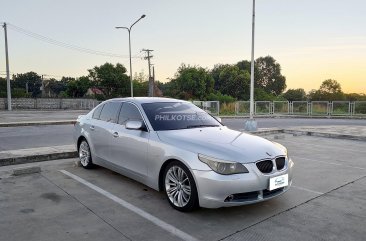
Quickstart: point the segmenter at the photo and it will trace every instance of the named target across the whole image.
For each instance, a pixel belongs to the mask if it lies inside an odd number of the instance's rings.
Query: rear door
[[[139,120],[145,123],[141,114],[138,107],[134,104],[129,102],[124,102],[120,111],[118,119],[117,124],[114,125],[113,138],[110,145],[111,149],[111,161],[118,166],[123,168],[128,171],[132,174],[136,175],[141,178],[147,176],[147,156],[149,140],[149,134],[148,130],[130,130],[125,127],[127,121],[132,120]]]
[[[105,103],[103,108],[98,119],[94,119],[92,124],[90,127],[92,139],[94,155],[101,159],[105,161],[109,161],[109,155],[110,149],[109,142],[111,141],[113,133],[113,127],[116,123],[121,104],[121,102],[115,101],[112,101]]]

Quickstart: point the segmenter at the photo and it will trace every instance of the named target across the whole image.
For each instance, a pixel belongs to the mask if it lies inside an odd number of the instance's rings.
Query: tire
[[[87,169],[89,169],[93,167],[94,166],[92,162],[91,153],[90,148],[88,143],[84,138],[80,143],[78,150],[79,154],[79,159],[82,166],[83,167]]]
[[[199,207],[198,196],[196,185],[193,177],[190,171],[185,165],[178,161],[173,161],[167,165],[166,169],[165,169],[163,178],[164,184],[164,191],[169,202],[172,207],[179,211],[186,212],[193,211]]]

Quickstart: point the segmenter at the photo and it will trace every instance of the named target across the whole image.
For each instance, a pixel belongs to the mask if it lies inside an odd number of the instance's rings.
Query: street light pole
[[[132,65],[131,48],[131,30],[134,25],[139,21],[147,15],[142,15],[139,19],[132,24],[129,28],[127,27],[114,27],[117,29],[124,29],[128,30],[129,40],[129,54],[130,70],[130,81],[131,93],[131,97],[133,97],[133,84],[132,69]]]
[[[9,66],[8,49],[7,32],[7,26],[5,22],[3,25],[5,37],[5,48],[6,62],[6,66],[7,84],[7,101],[8,111],[10,111],[12,110],[11,97],[11,93],[10,76]]]
[[[250,92],[250,118],[245,124],[245,130],[250,131],[256,131],[257,129],[257,124],[253,117],[254,115],[254,55],[255,27],[255,0],[253,0],[252,22],[252,39],[251,58],[251,73]]]

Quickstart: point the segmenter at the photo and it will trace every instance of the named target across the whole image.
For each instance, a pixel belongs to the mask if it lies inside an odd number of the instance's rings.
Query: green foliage
[[[226,66],[221,72],[219,76],[219,86],[218,91],[226,95],[229,95],[235,98],[243,100],[249,98],[250,84],[250,76],[249,72],[242,70],[240,70],[238,66],[229,65],[231,66]]]
[[[345,100],[350,101],[366,101],[366,94],[350,93],[349,94],[345,94]]]
[[[170,94],[175,97],[183,99],[198,99],[202,100],[206,99],[207,95],[213,91],[214,84],[214,80],[207,70],[201,67],[197,66],[189,66],[182,64],[179,68],[177,74],[176,72],[175,78],[171,80],[170,90]]]
[[[220,81],[219,77],[221,73],[225,68],[230,67],[230,65],[228,64],[216,64],[213,69],[209,72],[212,77],[214,80],[214,88],[215,90],[219,90],[221,86],[220,85]]]
[[[217,93],[211,93],[207,96],[207,100],[210,101],[219,101],[221,103],[231,103],[236,101],[236,98],[233,97],[228,95],[224,95],[219,92],[215,92]]]
[[[240,61],[235,65],[241,70],[242,70],[246,71],[250,73],[251,71],[251,62],[246,60],[242,60],[244,61]],[[253,67],[256,69],[256,66]]]
[[[267,57],[262,57],[258,58],[255,62],[256,67],[255,70],[255,87],[264,89],[268,93],[275,95],[280,95],[286,88],[286,78],[281,73],[281,68],[280,64],[276,62],[274,58],[270,56],[265,56]]]
[[[148,81],[138,80],[134,80],[133,83],[134,92],[134,96],[139,97],[149,96],[148,95],[148,87],[149,83]]]
[[[23,98],[30,97],[30,94],[27,94],[25,90],[26,89],[18,88],[12,88],[11,93],[12,98]]]
[[[83,77],[76,79],[69,78],[67,83],[66,94],[70,97],[75,98],[79,98],[84,97],[87,91],[92,85],[91,81],[90,81],[89,77],[85,76],[81,76]]]
[[[345,99],[345,95],[342,91],[341,86],[336,80],[329,79],[324,81],[323,81],[319,89],[317,90],[313,90],[309,92],[309,99],[313,101],[326,101],[343,100]]]
[[[260,88],[255,88],[254,91],[254,97],[255,101],[273,101],[275,98],[275,96],[271,94],[266,92],[264,89]]]
[[[304,89],[300,88],[296,89],[290,89],[286,91],[283,95],[284,98],[289,101],[303,101],[307,99],[306,93]]]
[[[48,81],[48,85],[52,92],[58,96],[59,96],[61,92],[65,92],[67,89],[67,82],[62,80],[60,81],[55,80],[57,79],[51,79]]]
[[[28,92],[32,94],[30,95],[34,98],[37,97],[41,97],[42,93],[40,89],[42,85],[42,78],[41,76],[34,72],[26,72],[28,73],[13,75],[12,86],[12,88],[25,89],[28,82]]]
[[[92,81],[96,87],[102,89],[107,98],[110,98],[122,96],[130,96],[130,83],[129,78],[126,74],[126,69],[123,65],[118,63],[114,67],[114,65],[110,63],[106,63],[100,66],[96,66],[92,69],[89,69],[89,77]]]
[[[7,86],[6,79],[1,77],[0,78],[0,98],[6,98],[7,96]]]

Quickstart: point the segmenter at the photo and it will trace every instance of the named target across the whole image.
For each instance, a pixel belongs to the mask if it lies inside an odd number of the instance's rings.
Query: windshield
[[[156,131],[165,130],[172,130],[194,128],[209,127],[222,126],[217,120],[207,113],[201,109],[194,105],[190,103],[180,102],[159,102],[155,103],[149,103],[141,104],[152,126]]]

